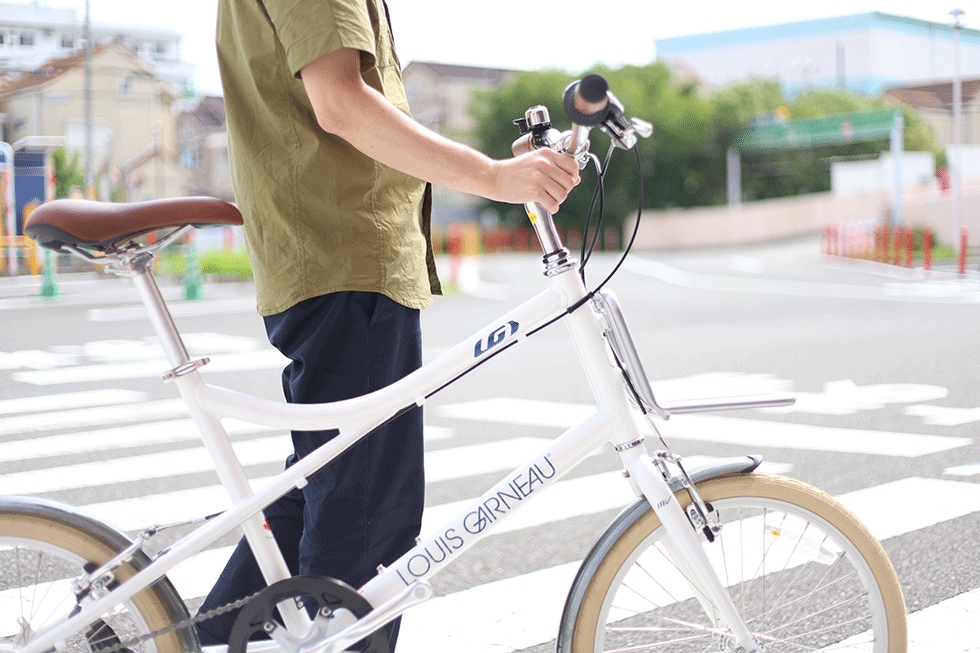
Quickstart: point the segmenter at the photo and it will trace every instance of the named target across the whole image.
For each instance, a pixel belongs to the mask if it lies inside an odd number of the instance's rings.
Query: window
[[[2,31],[0,31],[0,45],[3,45],[6,41],[6,33]]]
[[[135,84],[133,76],[124,76],[120,81],[118,88],[119,94],[126,94],[130,93],[133,89]]]
[[[22,46],[34,46],[34,32],[25,31],[20,33],[19,38],[19,44]]]
[[[73,49],[75,46],[75,38],[71,35],[66,34],[61,36],[61,47],[67,49]]]

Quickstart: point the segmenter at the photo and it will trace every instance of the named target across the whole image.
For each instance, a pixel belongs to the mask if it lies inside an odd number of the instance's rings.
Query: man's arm
[[[345,48],[323,56],[302,68],[301,77],[321,128],[343,139],[368,156],[385,165],[434,184],[508,203],[536,202],[553,214],[579,180],[578,167],[572,158],[546,149],[498,162],[470,148],[442,137],[423,127],[395,107],[381,94],[364,82],[360,74],[360,55],[357,50]]]

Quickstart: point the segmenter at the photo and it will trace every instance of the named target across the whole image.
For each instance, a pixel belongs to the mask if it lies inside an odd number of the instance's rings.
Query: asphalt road
[[[618,295],[650,378],[664,395],[691,396],[784,389],[799,393],[798,407],[787,411],[749,411],[719,415],[760,433],[774,423],[784,435],[766,441],[712,437],[668,441],[680,454],[718,456],[760,453],[787,472],[836,496],[866,489],[883,488],[871,519],[902,524],[883,542],[901,578],[909,611],[914,613],[980,588],[980,487],[980,446],[973,437],[980,417],[980,343],[975,336],[980,309],[980,279],[941,273],[930,274],[821,257],[810,240],[728,250],[635,254],[609,285]],[[160,382],[161,364],[127,281],[83,275],[61,277],[62,296],[54,301],[33,298],[33,286],[0,279],[0,405],[11,417],[0,416],[0,484],[11,478],[41,496],[112,513],[136,497],[163,497],[214,486],[215,476],[205,467],[188,466],[150,478],[138,470],[148,455],[200,454],[192,437],[140,439],[138,421],[161,423],[182,418],[174,389]],[[592,402],[564,326],[559,322],[440,393],[426,406],[427,448],[430,452],[558,435],[562,430],[515,417],[488,419],[457,408],[482,399],[519,400],[543,407]],[[194,354],[224,355],[226,371],[209,371],[208,382],[279,399],[278,360],[267,344],[247,284],[208,284],[202,302],[174,302],[176,321]],[[617,509],[612,508],[489,537],[460,563],[434,579],[436,592],[453,597],[579,560]],[[423,314],[426,359],[494,324],[497,317],[545,286],[535,255],[490,255],[462,271],[461,291],[436,300]],[[16,406],[29,398],[92,391],[124,391],[160,412],[101,417],[88,406],[64,421],[11,421],[29,415],[57,414],[58,398],[31,413]],[[435,481],[427,486],[428,507],[476,497],[502,477],[503,470]],[[123,439],[118,446],[72,447],[72,436],[111,428]],[[285,452],[274,449],[257,457],[247,470],[256,479],[277,473]],[[618,469],[615,455],[587,459],[570,477],[583,478]],[[593,283],[604,277],[616,259],[598,254],[587,270]],[[546,639],[516,637],[488,651],[546,646]],[[37,441],[40,452],[3,456],[4,445]],[[235,442],[265,444],[269,432],[241,432]],[[859,433],[869,443],[854,447],[840,434]],[[928,647],[928,636],[910,650],[975,650]],[[140,527],[136,516],[120,523],[128,531]],[[200,597],[200,588],[191,582],[186,598]],[[159,540],[160,547],[184,530],[179,528]],[[168,297],[179,298],[180,287],[167,287]],[[972,598],[971,609],[980,616],[980,598]],[[683,415],[672,420],[683,431]]]

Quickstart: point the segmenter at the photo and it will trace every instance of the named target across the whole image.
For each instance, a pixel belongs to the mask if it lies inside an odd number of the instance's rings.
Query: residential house
[[[92,60],[92,158],[94,175],[99,178],[101,197],[132,201],[186,195],[188,173],[180,168],[176,152],[176,125],[173,108],[180,95],[178,89],[155,74],[146,63],[129,48],[119,43],[110,43],[94,48]],[[87,135],[85,101],[84,53],[75,52],[66,56],[48,60],[35,69],[0,82],[0,110],[3,114],[3,139],[13,143],[28,136],[62,136],[69,152],[78,152],[84,166]]]
[[[188,194],[212,196],[230,201],[234,199],[230,170],[224,101],[220,96],[204,96],[199,98],[183,101],[177,109],[177,136],[181,166],[191,172],[188,188]]]

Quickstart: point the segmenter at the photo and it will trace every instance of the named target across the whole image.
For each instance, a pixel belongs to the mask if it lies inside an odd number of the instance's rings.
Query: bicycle
[[[124,205],[65,200],[48,203],[34,211],[25,229],[44,247],[71,253],[133,279],[172,367],[166,374],[186,402],[233,504],[151,559],[142,549],[157,530],[150,528],[133,539],[64,505],[23,497],[0,498],[0,565],[6,580],[0,596],[0,652],[41,653],[71,651],[176,653],[201,651],[193,624],[216,613],[192,616],[165,575],[180,563],[241,525],[268,584],[265,590],[218,610],[242,608],[227,646],[207,647],[208,653],[333,653],[348,649],[384,653],[388,646],[378,629],[434,594],[428,580],[606,442],[613,444],[636,496],[597,539],[571,586],[557,635],[558,652],[669,650],[761,651],[836,650],[905,651],[905,606],[899,582],[881,545],[858,520],[826,494],[799,481],[755,472],[761,456],[734,457],[689,472],[659,435],[656,420],[689,412],[788,405],[793,397],[769,395],[657,403],[615,295],[604,287],[619,265],[594,290],[586,288],[584,270],[596,238],[583,237],[581,265],[561,243],[551,215],[534,203],[525,206],[541,245],[548,288],[397,383],[364,397],[321,405],[282,404],[205,384],[198,372],[208,359],[190,360],[149,267],[155,253],[197,225],[242,223],[236,207],[211,198],[183,198]],[[260,511],[384,422],[425,401],[457,379],[558,321],[565,320],[598,405],[594,414],[562,434],[548,446],[359,589],[328,579],[291,577]],[[514,145],[515,153],[548,146],[600,171],[592,206],[601,201],[605,168],[589,150],[589,132],[596,125],[610,136],[613,149],[631,149],[652,131],[648,122],[625,118],[623,107],[600,76],[589,75],[568,87],[562,102],[574,126],[565,133],[552,128],[546,107],[532,107],[518,123],[523,134]],[[339,430],[337,436],[253,493],[219,420],[226,416],[287,430]],[[648,428],[663,447],[649,455],[643,430]],[[142,234],[167,230],[153,245],[140,242]],[[249,641],[259,631],[269,639]]]

